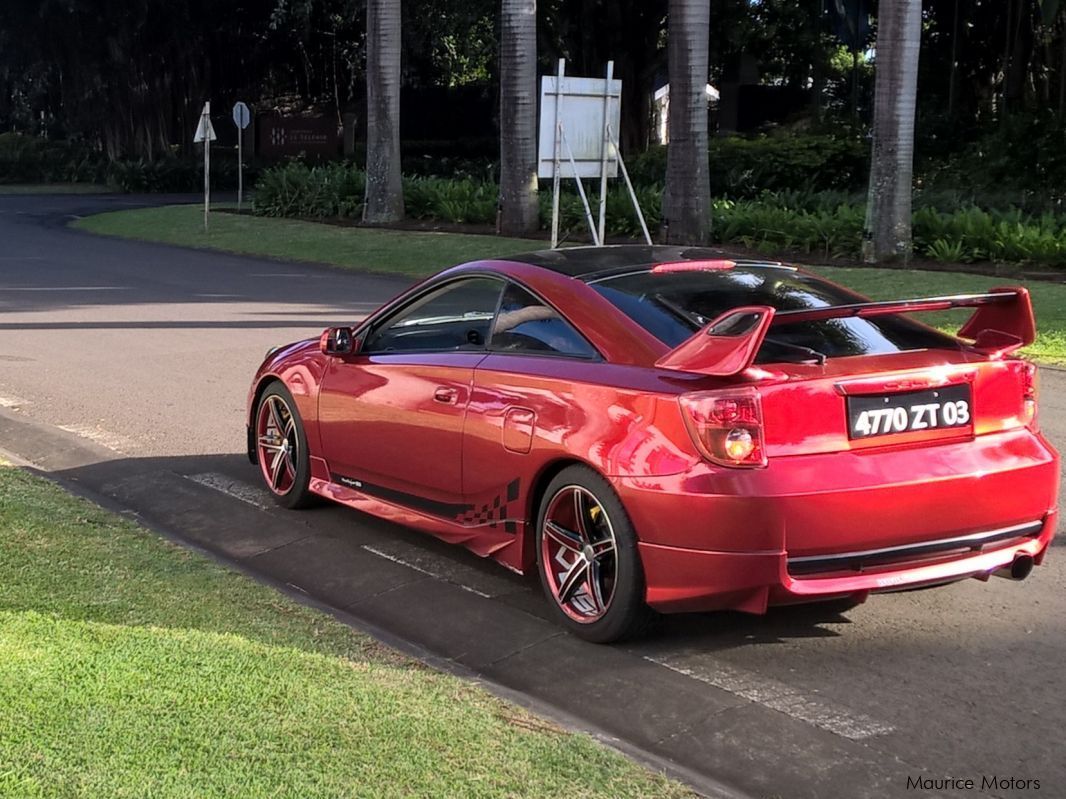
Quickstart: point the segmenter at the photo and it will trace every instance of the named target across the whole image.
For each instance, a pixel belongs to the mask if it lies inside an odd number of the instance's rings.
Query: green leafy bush
[[[492,183],[467,178],[450,180],[445,178],[423,177],[410,177],[404,181],[405,205],[408,215],[420,219],[435,219],[455,223],[492,224],[495,220],[498,197],[497,187]]]
[[[945,131],[944,140],[951,142],[938,148],[919,141],[919,149],[930,153],[920,159],[917,171],[919,187],[932,192],[952,192],[963,198],[963,204],[972,204],[988,210],[1005,210],[1012,207],[1037,215],[1049,208],[1058,207],[1066,200],[1066,140],[1061,119],[1050,108],[1032,113],[1012,113],[981,130]]]
[[[746,137],[732,136],[712,139],[709,146],[709,170],[712,195],[733,199],[752,198],[765,191],[848,191],[860,189],[867,176],[868,143],[853,136],[820,134]],[[633,159],[630,171],[635,183],[647,185],[664,183],[666,174],[666,146],[656,146]]]
[[[12,132],[0,133],[0,184],[10,183],[101,182],[105,173],[105,163],[101,155],[83,143],[54,141]]]
[[[269,216],[319,218],[357,218],[361,215],[365,192],[365,174],[353,165],[341,162],[311,167],[299,161],[294,161],[263,171],[257,180],[254,207],[256,213]]]
[[[768,253],[798,252],[827,259],[860,256],[866,209],[860,194],[844,190],[818,191],[808,187],[762,192],[752,198],[719,198],[713,207],[713,242],[738,245]],[[913,229],[915,254],[941,261],[967,263],[984,260],[1066,267],[1066,215],[1028,214],[1016,208],[991,212],[973,206],[953,207],[948,195],[925,196],[914,212]],[[365,174],[351,164],[333,164],[311,167],[295,161],[263,172],[256,189],[255,212],[266,215],[317,218],[357,217],[361,211],[365,186]],[[494,223],[499,192],[495,183],[469,178],[413,177],[404,180],[405,204],[410,218],[488,225]],[[624,184],[613,182],[607,197],[606,223],[608,235],[640,238],[641,230]],[[573,183],[568,184],[560,197],[560,228],[565,238],[588,240],[588,227],[584,207]],[[655,236],[662,225],[662,184],[638,185],[637,194],[649,228]],[[545,185],[539,196],[541,227],[551,226],[551,189]],[[587,184],[594,216],[599,200]]]

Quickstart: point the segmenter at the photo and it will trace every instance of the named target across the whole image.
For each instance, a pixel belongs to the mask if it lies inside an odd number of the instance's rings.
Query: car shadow
[[[543,620],[552,618],[535,575],[519,576],[458,546],[450,545],[423,533],[326,501],[308,510],[295,512],[278,507],[259,483],[258,472],[241,453],[218,455],[103,459],[50,472],[67,485],[105,499],[113,510],[131,509],[142,522],[221,559],[284,591],[293,589],[329,608],[344,611],[415,580],[439,580],[491,599],[503,613],[517,612]],[[648,644],[636,641],[632,646],[638,653],[650,646],[717,651],[798,640],[838,637],[870,611],[865,605],[845,610],[839,601],[772,608],[763,616],[728,611],[663,616]],[[435,614],[435,607],[408,606],[409,613]]]

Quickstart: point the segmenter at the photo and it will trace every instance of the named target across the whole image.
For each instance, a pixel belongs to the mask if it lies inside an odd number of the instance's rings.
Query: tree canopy
[[[339,116],[365,102],[366,0],[233,0],[224,4],[192,0],[8,0],[0,6],[0,129],[84,140],[113,158],[153,158],[188,143],[201,103],[210,97],[221,107],[238,96],[263,108],[286,112],[310,109]],[[920,132],[934,148],[1015,117],[1056,117],[1066,107],[1066,7],[1057,0],[929,0],[924,5],[918,96]],[[808,99],[803,112],[816,121],[826,115],[868,123],[872,105],[871,45],[878,25],[876,0],[710,0],[709,79],[714,85],[739,80],[747,69],[762,85],[791,87]],[[537,4],[539,72],[551,72],[558,56],[570,60],[569,74],[599,75],[610,58],[625,85],[623,147],[629,151],[644,149],[649,137],[651,92],[666,81],[666,0],[542,0]],[[406,87],[483,87],[490,96],[498,96],[500,10],[498,0],[405,0],[404,6],[402,83]],[[486,133],[492,136],[498,119],[485,119]]]

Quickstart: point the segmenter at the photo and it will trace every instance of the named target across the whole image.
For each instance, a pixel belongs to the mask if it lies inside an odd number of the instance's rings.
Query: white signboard
[[[561,126],[564,136],[558,161],[562,178],[599,178],[603,167],[605,119],[605,110],[608,115],[607,122],[616,136],[620,129],[621,81],[598,78],[580,78],[546,76],[542,78],[538,174],[539,178],[555,178],[557,128]],[[609,141],[606,165],[607,177],[618,177],[617,151]],[[576,174],[570,158],[572,152]]]

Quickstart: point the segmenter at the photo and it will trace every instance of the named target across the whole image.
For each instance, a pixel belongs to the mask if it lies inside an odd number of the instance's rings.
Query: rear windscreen
[[[804,310],[861,302],[864,298],[819,279],[784,267],[737,268],[717,271],[643,272],[604,278],[591,282],[592,287],[638,324],[672,348],[679,345],[712,320],[737,306],[766,305],[779,311]],[[828,358],[888,353],[929,348],[958,348],[954,340],[902,316],[894,315],[865,319],[854,317],[773,325],[761,349],[756,362],[792,360],[805,350]]]

